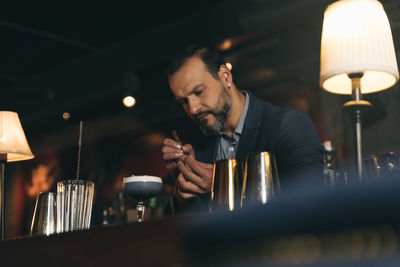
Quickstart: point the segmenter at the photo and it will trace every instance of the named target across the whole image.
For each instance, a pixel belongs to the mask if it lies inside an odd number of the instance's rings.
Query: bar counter
[[[389,179],[351,184],[334,188],[317,188],[311,184],[297,185],[294,191],[282,194],[268,205],[257,205],[233,212],[219,211],[212,214],[205,213],[188,215],[176,215],[156,221],[99,227],[84,231],[60,234],[47,237],[24,237],[0,242],[0,254],[1,266],[53,265],[58,266],[195,266],[223,265],[231,266],[399,266],[400,262],[400,176]]]
[[[141,266],[145,265],[149,266],[182,266],[186,264],[179,239],[178,228],[189,217],[185,216],[172,216],[159,221],[153,221],[141,223],[135,223],[97,227],[88,230],[64,233],[47,236],[23,237],[0,242],[0,266]]]

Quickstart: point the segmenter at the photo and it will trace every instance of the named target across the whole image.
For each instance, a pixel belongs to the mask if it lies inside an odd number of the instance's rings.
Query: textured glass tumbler
[[[66,180],[57,183],[57,233],[72,231],[76,230],[89,229],[90,225],[94,191],[94,183],[90,181],[80,180]]]
[[[56,193],[52,192],[41,192],[37,198],[33,216],[31,226],[30,235],[48,235],[52,234],[56,232]]]

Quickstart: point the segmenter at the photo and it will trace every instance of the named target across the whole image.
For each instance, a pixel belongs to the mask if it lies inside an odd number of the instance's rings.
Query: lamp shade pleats
[[[375,92],[386,89],[394,85],[399,80],[399,75],[391,30],[388,19],[381,3],[375,0],[342,0],[329,5],[326,10],[324,16],[321,45],[320,86],[327,91],[338,94],[351,94],[351,81],[347,74],[364,73],[361,82],[361,93],[364,94]]]

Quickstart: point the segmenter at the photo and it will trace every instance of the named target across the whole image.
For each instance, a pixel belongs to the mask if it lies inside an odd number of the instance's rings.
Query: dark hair
[[[195,56],[202,60],[210,74],[216,79],[219,79],[218,73],[221,65],[225,64],[220,54],[214,50],[210,49],[211,48],[204,47],[197,45],[193,45],[179,51],[171,60],[166,70],[167,77],[169,77],[179,70],[186,62],[190,58]]]

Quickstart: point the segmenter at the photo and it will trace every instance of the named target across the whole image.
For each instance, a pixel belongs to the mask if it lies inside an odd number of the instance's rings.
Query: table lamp
[[[376,92],[390,88],[398,81],[399,75],[391,30],[388,19],[381,3],[376,0],[340,0],[329,5],[325,10],[321,40],[320,85],[326,91],[337,94],[351,94],[352,100],[344,104],[345,108],[351,110],[355,116],[356,129],[357,163],[358,175],[360,182],[362,179],[362,162],[361,111],[371,105],[368,101],[362,100],[362,94],[366,94]]]
[[[1,203],[1,210],[0,214],[1,218],[0,222],[1,224],[1,240],[4,240],[5,230],[5,220],[4,197],[4,170],[5,162],[10,162],[17,161],[26,160],[34,158],[27,141],[22,127],[17,113],[8,111],[0,111],[0,177],[1,195],[0,199]]]

